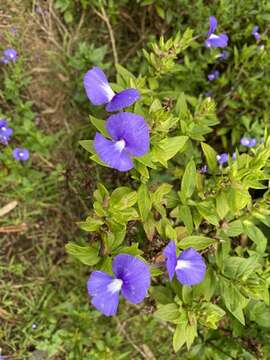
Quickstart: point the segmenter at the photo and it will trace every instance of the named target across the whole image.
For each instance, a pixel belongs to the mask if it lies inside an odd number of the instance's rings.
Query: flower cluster
[[[17,52],[16,50],[12,48],[9,48],[3,51],[3,55],[1,59],[0,60],[3,64],[6,64],[10,62],[16,62],[17,58],[18,54],[17,56]]]
[[[149,133],[149,128],[143,117],[129,112],[120,112],[109,117],[106,122],[106,129],[111,139],[108,139],[99,133],[96,133],[94,140],[94,148],[100,159],[109,166],[120,171],[128,171],[134,167],[132,157],[138,157],[142,156],[148,152],[150,144]],[[140,97],[138,90],[131,88],[126,89],[116,94],[110,86],[108,81],[103,71],[99,67],[94,67],[85,74],[84,79],[84,87],[89,100],[95,105],[106,105],[106,111],[111,112],[120,111],[136,102]]]
[[[91,298],[92,305],[100,312],[107,316],[115,315],[117,311],[120,292],[126,300],[133,304],[137,304],[144,300],[150,286],[151,278],[149,266],[143,261],[131,255],[125,254],[119,254],[114,259],[112,265],[112,269],[114,277],[102,271],[95,271],[91,274],[87,283],[87,287],[88,293]],[[205,276],[206,266],[202,257],[195,249],[191,248],[184,250],[177,258],[176,251],[176,245],[174,241],[170,241],[163,251],[166,261],[166,265],[170,281],[172,281],[175,273],[178,281],[184,285],[194,285],[202,282]]]
[[[249,148],[251,148],[257,145],[257,141],[256,138],[242,137],[240,140],[240,144]],[[219,164],[220,165],[222,166],[228,162],[229,158],[229,154],[227,153],[222,153],[217,155],[217,160]],[[232,160],[236,160],[236,154],[235,151],[232,155]]]
[[[4,119],[0,119],[0,143],[1,143],[6,146],[7,146],[13,133],[13,129],[9,127],[8,126],[7,121]],[[30,155],[28,150],[23,148],[15,148],[12,153],[13,158],[20,161],[24,161],[28,160]]]
[[[208,74],[208,80],[211,81],[215,80],[216,79],[220,76],[220,72],[218,70],[214,70],[212,73]]]

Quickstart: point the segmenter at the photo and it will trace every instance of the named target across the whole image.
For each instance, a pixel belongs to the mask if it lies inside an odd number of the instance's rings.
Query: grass
[[[104,176],[100,174],[99,169],[86,160],[85,154],[78,148],[78,141],[88,129],[86,112],[70,99],[74,85],[65,62],[77,60],[71,54],[77,36],[82,36],[78,27],[71,35],[49,1],[48,15],[34,13],[34,4],[27,1],[8,1],[4,8],[6,21],[4,29],[6,36],[10,35],[9,30],[15,25],[17,30],[16,38],[12,40],[21,56],[25,57],[27,75],[31,76],[31,80],[23,92],[22,97],[32,102],[32,108],[35,113],[39,130],[47,136],[57,137],[54,147],[47,156],[37,158],[33,165],[36,171],[41,171],[48,176],[42,178],[38,178],[28,198],[16,199],[16,188],[7,186],[0,204],[5,205],[15,198],[19,203],[15,208],[3,217],[1,226],[8,226],[12,232],[4,233],[0,240],[1,247],[0,258],[0,349],[5,358],[14,360],[29,359],[155,359],[155,352],[159,359],[168,358],[168,349],[170,342],[166,327],[161,327],[158,335],[153,338],[153,334],[156,330],[157,322],[149,317],[146,309],[142,321],[140,307],[122,307],[119,319],[107,319],[101,316],[89,306],[85,285],[89,270],[67,257],[63,246],[70,240],[87,237],[76,227],[76,222],[84,216],[91,204],[91,196],[97,180]],[[141,334],[142,325],[146,330]],[[21,228],[21,224],[26,224],[26,228]],[[112,180],[117,181],[113,175]],[[107,172],[106,176],[112,176]]]

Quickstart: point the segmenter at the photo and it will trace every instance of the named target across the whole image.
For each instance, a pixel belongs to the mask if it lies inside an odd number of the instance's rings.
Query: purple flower
[[[106,77],[104,73],[99,67],[94,67],[86,73],[84,77],[84,86],[87,96],[91,102],[95,105],[102,105],[107,104],[106,109],[108,112],[112,112],[120,110],[131,105],[141,97],[137,89],[131,88],[126,89],[117,94],[112,90]]]
[[[13,130],[11,128],[7,127],[7,121],[4,119],[0,119],[0,142],[6,145],[7,145],[10,139],[10,137],[13,133]]]
[[[243,137],[240,141],[241,145],[245,146],[250,148],[256,146],[257,142],[258,141],[254,138]]]
[[[5,50],[4,49],[3,56],[1,59],[1,62],[5,64],[6,64],[11,61],[14,62],[16,62],[17,58],[17,53],[15,49],[9,48]]]
[[[149,129],[147,124],[141,116],[127,112],[121,112],[111,116],[107,119],[106,126],[106,130],[113,140],[109,140],[99,133],[96,133],[93,146],[101,160],[111,167],[121,171],[127,171],[134,167],[131,156],[139,157],[142,156],[149,151]]]
[[[232,160],[235,161],[236,159],[236,152],[233,152],[232,156]]]
[[[217,160],[218,162],[221,166],[228,162],[229,157],[228,153],[222,153],[218,155],[217,156]]]
[[[112,265],[114,276],[111,276],[102,271],[94,271],[90,276],[87,285],[88,294],[92,297],[91,302],[96,309],[108,317],[116,314],[119,301],[119,293],[121,292],[124,298],[132,304],[139,304],[145,297],[150,285],[150,272],[147,264],[135,257],[127,254],[119,254],[114,259]]]
[[[202,165],[199,171],[202,175],[203,174],[207,173],[208,169],[207,165]]]
[[[217,25],[217,21],[215,17],[214,16],[210,16],[209,21],[210,25],[209,30],[207,34],[207,39],[205,42],[205,46],[208,48],[216,48],[220,47],[223,48],[227,46],[228,44],[228,36],[225,34],[217,34],[219,35],[214,34],[214,32],[216,29]]]
[[[216,79],[220,76],[220,72],[217,70],[214,71],[208,75],[208,80],[211,81],[215,80]]]
[[[261,34],[259,32],[259,27],[257,26],[255,26],[252,31],[252,35],[254,36],[257,41],[259,41],[261,38]]]
[[[28,160],[30,155],[28,149],[16,148],[15,148],[12,153],[14,159],[21,161],[26,161]]]
[[[166,259],[166,265],[170,281],[173,279],[175,272],[178,281],[184,285],[194,285],[198,284],[203,281],[205,276],[206,266],[204,261],[202,257],[196,250],[191,247],[181,252],[180,256],[177,257],[176,252],[176,245],[174,241],[170,241],[163,251],[163,253]]]
[[[225,50],[224,50],[218,55],[218,59],[222,61],[225,61],[228,57],[228,52]]]

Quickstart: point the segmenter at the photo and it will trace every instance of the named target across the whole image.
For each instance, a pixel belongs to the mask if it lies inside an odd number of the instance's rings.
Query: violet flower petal
[[[226,34],[222,34],[214,35],[216,34],[211,34],[205,42],[205,46],[208,48],[216,48],[220,47],[223,48],[227,46],[228,44],[228,37]]]
[[[207,34],[207,36],[209,36],[216,30],[217,24],[217,20],[215,16],[210,16],[209,19],[209,30]]]
[[[83,80],[85,89],[87,96],[91,102],[95,105],[101,105],[106,104],[111,101],[115,94],[111,88],[105,74],[99,67],[94,67],[86,73]]]
[[[174,241],[170,241],[167,246],[163,249],[163,255],[165,256],[166,260],[166,265],[170,281],[173,279],[177,262],[176,249],[176,245]]]
[[[121,290],[123,297],[131,303],[136,304],[141,302],[145,297],[150,286],[150,282],[151,278],[149,268],[147,264],[141,260],[135,257],[128,254],[119,254],[114,258],[112,266],[113,267],[113,271],[116,277],[122,279],[123,285]]]
[[[96,133],[94,140],[93,146],[101,160],[111,167],[116,169],[120,171],[127,171],[133,168],[133,164],[132,160],[127,153],[124,148],[126,143],[122,140],[114,142],[105,138],[100,133]]]
[[[91,302],[94,307],[103,314],[107,316],[112,316],[116,314],[118,306],[119,300],[119,292],[121,287],[117,286],[113,286],[116,279],[115,279],[104,272],[100,271],[94,271],[90,276],[87,285],[88,294],[92,297]]]
[[[28,149],[16,148],[15,148],[12,153],[14,159],[21,161],[26,161],[29,159],[30,153],[29,155],[29,151]]]
[[[119,93],[116,94],[108,104],[105,109],[109,112],[112,112],[122,110],[122,109],[132,105],[134,103],[140,98],[140,94],[138,90],[131,88],[123,90]]]
[[[188,248],[188,249],[183,251],[180,255],[177,260],[176,271],[176,276],[179,281],[184,285],[194,285],[198,284],[203,281],[204,277],[205,277],[206,267],[205,263],[202,257],[196,250],[192,248]]]
[[[139,115],[127,112],[123,112],[116,114],[109,117],[106,124],[106,128],[109,134],[115,141],[124,140],[125,142],[125,150],[129,153],[134,156],[141,156],[148,152],[150,144],[149,133],[149,129],[147,124],[143,118]]]

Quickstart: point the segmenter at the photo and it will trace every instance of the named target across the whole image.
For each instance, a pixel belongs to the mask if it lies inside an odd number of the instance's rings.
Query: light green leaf
[[[112,192],[110,200],[110,206],[117,208],[119,210],[123,210],[133,206],[137,201],[137,193],[132,189],[128,187],[118,187]]]
[[[107,137],[109,136],[105,128],[105,124],[106,124],[105,120],[101,120],[96,118],[92,116],[90,116],[90,120],[91,122],[96,128],[103,136]]]
[[[89,216],[85,221],[79,222],[77,224],[81,229],[88,232],[92,232],[97,231],[104,222],[102,220],[93,218]]]
[[[67,253],[68,253],[73,256],[84,264],[87,265],[92,266],[98,263],[100,259],[98,255],[99,251],[99,250],[98,246],[79,246],[72,242],[70,242],[65,246]]]
[[[159,306],[158,310],[154,313],[154,316],[159,319],[165,321],[174,321],[178,319],[180,315],[179,309],[177,305],[174,303],[170,303],[168,304]]]
[[[159,145],[161,146],[160,154],[165,161],[166,161],[170,159],[183,149],[189,137],[185,136],[175,136],[177,137],[173,137],[167,138],[161,141]]]
[[[195,164],[193,160],[190,160],[185,169],[181,184],[181,193],[184,198],[190,198],[192,195],[195,189],[196,185],[196,168]]]
[[[79,144],[87,151],[93,154],[95,154],[95,151],[93,147],[93,140],[82,140],[78,142],[80,143]]]
[[[211,171],[215,171],[217,167],[217,154],[215,150],[209,145],[205,143],[201,142],[201,146],[206,159],[206,161],[208,166]]]
[[[244,231],[247,236],[256,244],[256,249],[258,253],[262,254],[265,252],[267,245],[267,239],[261,230],[257,227],[251,222],[247,220],[246,219],[243,223],[244,227]]]
[[[173,337],[173,348],[175,352],[179,351],[186,341],[186,332],[187,322],[183,322],[183,323],[178,324],[175,330]]]
[[[179,247],[183,249],[188,249],[186,248],[192,247],[196,249],[197,250],[202,250],[215,243],[216,243],[216,240],[212,238],[201,236],[193,235],[195,236],[190,236],[186,237],[179,242],[178,243]]]
[[[148,188],[147,187],[145,184],[141,184],[138,190],[137,195],[138,206],[141,218],[145,222],[148,217],[152,207],[152,204]]]

